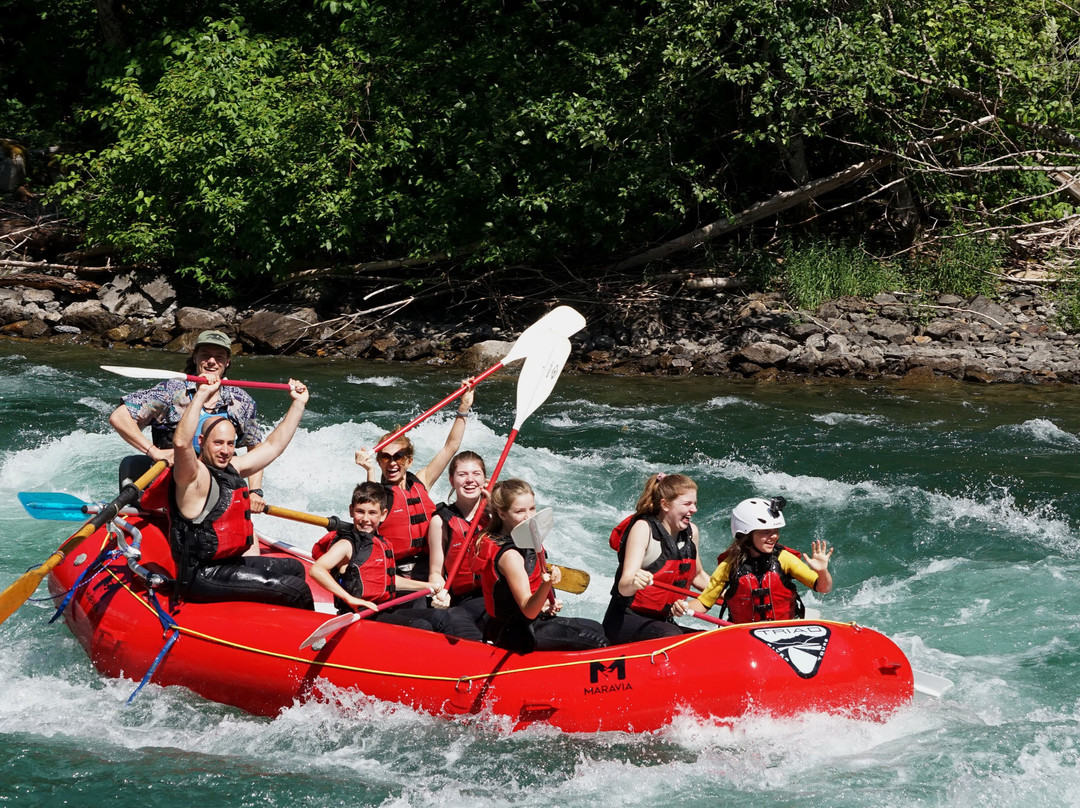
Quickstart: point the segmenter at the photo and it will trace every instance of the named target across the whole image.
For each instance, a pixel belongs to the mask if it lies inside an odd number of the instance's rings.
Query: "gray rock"
[[[308,337],[313,331],[312,326],[317,323],[317,316],[314,310],[309,308],[275,307],[276,311],[268,308],[258,311],[239,323],[239,335],[244,342],[258,349],[269,349],[275,352],[286,350],[293,350],[304,344]]]
[[[794,339],[800,341],[805,341],[807,337],[821,333],[825,330],[822,326],[816,323],[797,323],[788,327],[788,335]]]
[[[141,291],[144,297],[153,303],[156,307],[160,308],[168,305],[176,299],[176,293],[172,285],[166,280],[164,276],[158,276],[141,286]]]
[[[971,311],[989,318],[997,324],[1003,324],[1010,321],[1010,317],[1009,313],[1005,308],[984,296],[981,295],[976,297],[968,304],[966,308]]]
[[[939,340],[949,335],[958,325],[957,321],[946,319],[938,319],[930,322],[923,326],[921,330],[922,334],[930,337]]]
[[[784,361],[791,352],[789,348],[770,342],[761,341],[751,344],[742,348],[735,355],[743,360],[763,367],[777,364]]]
[[[40,289],[26,288],[22,294],[22,301],[28,303],[47,304],[55,301],[56,298],[54,290],[44,289]]]
[[[81,330],[96,334],[102,334],[119,325],[123,322],[123,318],[106,310],[99,300],[86,300],[73,303],[63,309],[62,316],[63,325],[77,328]],[[53,330],[61,331],[61,327],[57,327]]]
[[[219,330],[225,328],[227,324],[226,320],[220,313],[197,307],[181,307],[176,310],[175,317],[177,327],[186,330]]]
[[[150,301],[146,299],[143,295],[137,292],[133,292],[124,296],[123,300],[115,311],[115,313],[123,317],[136,316],[150,317],[154,315],[154,308]]]
[[[455,365],[462,367],[467,373],[475,373],[484,370],[501,361],[511,349],[514,343],[496,340],[488,340],[476,343],[461,353]]]

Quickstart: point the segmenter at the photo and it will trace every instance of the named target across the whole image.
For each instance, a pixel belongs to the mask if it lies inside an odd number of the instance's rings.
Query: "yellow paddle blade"
[[[558,565],[561,573],[561,581],[553,587],[556,589],[574,594],[579,594],[585,591],[589,584],[591,579],[590,574],[582,570],[571,568],[562,565]],[[549,564],[548,568],[549,572],[554,565]]]
[[[24,574],[0,594],[0,624],[9,617],[33,594],[42,579],[54,568],[63,561],[67,554],[80,542],[104,524],[114,518],[120,510],[138,499],[140,493],[156,479],[167,467],[166,461],[158,461],[137,480],[123,488],[118,496],[109,503],[86,524],[72,535],[39,567]]]
[[[64,558],[63,554],[55,553],[40,566],[23,574],[0,594],[0,623],[7,619],[25,603],[36,590],[40,583],[54,567],[58,565]]]

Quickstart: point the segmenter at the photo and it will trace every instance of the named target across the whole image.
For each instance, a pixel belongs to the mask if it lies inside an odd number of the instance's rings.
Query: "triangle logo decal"
[[[798,625],[751,629],[750,634],[767,645],[789,664],[801,678],[808,679],[815,676],[824,657],[830,634],[830,628],[818,625]]]

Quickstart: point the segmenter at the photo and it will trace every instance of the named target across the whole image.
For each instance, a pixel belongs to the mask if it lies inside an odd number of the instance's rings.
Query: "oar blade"
[[[511,532],[511,537],[514,543],[518,548],[525,549],[540,550],[546,537],[550,532],[553,526],[553,509],[549,507],[538,512],[528,519],[517,525]]]
[[[187,375],[183,373],[165,370],[105,365],[100,365],[102,369],[112,373],[131,378],[146,379],[186,379]]]
[[[57,564],[62,560],[64,556],[54,554],[40,566],[23,574],[0,594],[0,624],[16,611],[33,595],[40,583]]]
[[[585,318],[570,306],[559,306],[537,321],[522,333],[502,361],[503,365],[526,357],[539,349],[543,351],[545,344],[552,335],[568,338],[582,329],[586,324]]]
[[[82,500],[72,495],[59,492],[19,492],[17,496],[24,509],[32,518],[46,520],[83,522],[89,517],[82,509],[86,503]]]
[[[573,594],[581,594],[586,590],[592,577],[585,571],[560,565],[553,565],[559,567],[561,576],[561,580],[558,584],[554,584],[555,589]],[[548,565],[550,570],[552,565]]]
[[[939,698],[953,686],[953,682],[947,678],[917,670],[913,670],[914,682],[914,688],[916,692],[935,698]]]
[[[301,650],[309,647],[320,640],[324,640],[335,633],[360,620],[360,615],[356,613],[348,613],[330,619],[321,624],[317,629],[302,642],[299,646]]]
[[[515,430],[548,398],[554,387],[571,352],[571,344],[566,337],[554,335],[549,332],[545,337],[546,345],[543,351],[529,354],[519,376],[517,390]]]

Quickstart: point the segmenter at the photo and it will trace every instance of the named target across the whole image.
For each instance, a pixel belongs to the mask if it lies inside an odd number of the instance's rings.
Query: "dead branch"
[[[798,188],[783,192],[767,200],[760,202],[733,216],[713,222],[699,229],[647,251],[617,263],[610,268],[614,271],[621,271],[642,266],[656,260],[699,245],[758,221],[812,200],[818,196],[844,186],[895,161],[894,155],[884,155],[858,163],[832,175],[806,184]]]
[[[70,279],[43,274],[20,272],[0,272],[0,286],[16,286],[60,291],[76,295],[94,295],[101,289],[101,285],[88,281]],[[10,262],[0,262],[1,266]]]

